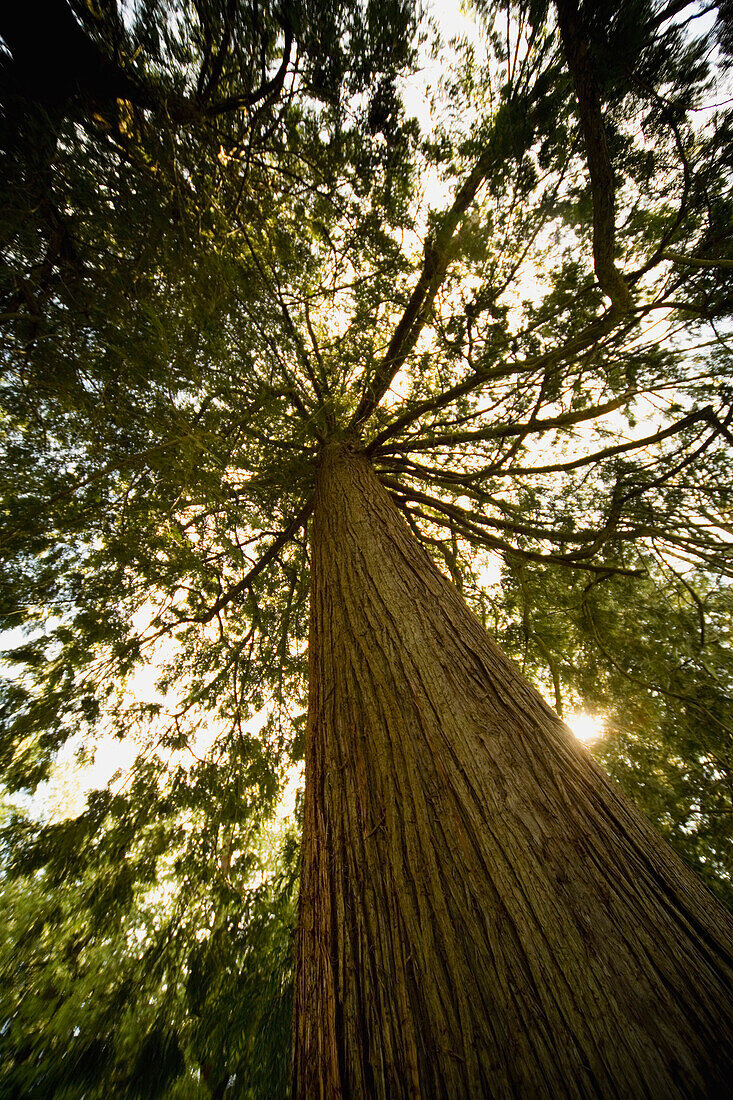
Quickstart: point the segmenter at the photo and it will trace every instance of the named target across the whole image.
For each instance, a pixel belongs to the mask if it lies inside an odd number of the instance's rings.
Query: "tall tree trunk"
[[[414,538],[365,457],[347,445],[329,445],[318,476],[313,538],[309,705],[303,859],[296,969],[293,1089],[296,1099],[552,1097],[709,1097],[730,1095],[733,1078],[733,920],[604,774],[554,713],[496,646]]]

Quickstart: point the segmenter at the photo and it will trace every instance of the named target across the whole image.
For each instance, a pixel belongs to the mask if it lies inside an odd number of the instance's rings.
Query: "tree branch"
[[[63,0],[46,0],[42,3],[27,2],[4,5],[0,33],[11,51],[12,59],[7,68],[17,88],[24,95],[43,103],[64,103],[74,96],[88,97],[98,108],[121,99],[147,110],[162,114],[173,122],[184,124],[252,106],[277,95],[283,85],[292,50],[293,34],[290,24],[283,16],[275,16],[284,33],[283,59],[276,73],[250,93],[205,103],[214,83],[210,77],[203,95],[191,97],[169,93],[138,75],[127,72],[117,60],[108,56],[75,18],[69,5]],[[212,71],[212,77],[222,70],[225,48],[231,33],[228,27]]]
[[[404,443],[395,443],[381,448],[380,453],[385,454],[405,448],[424,450],[447,444],[458,444],[539,433],[558,427],[566,427],[605,415],[622,407],[644,390],[633,390],[602,404],[543,420],[531,420],[522,424],[491,425],[479,430],[467,432],[455,432],[432,436],[421,439],[409,440]]]
[[[401,429],[430,412],[435,411],[478,389],[486,382],[509,376],[514,373],[526,373],[536,370],[546,370],[585,350],[611,332],[617,324],[617,318],[611,309],[566,343],[541,354],[534,359],[504,364],[494,368],[477,369],[461,382],[437,396],[411,406],[387,425],[367,446],[367,453],[372,454],[397,449],[393,447],[381,449],[381,444],[394,435]],[[516,338],[520,338],[524,333],[519,333]]]
[[[579,561],[568,556],[556,554],[544,554],[519,548],[482,530],[471,523],[458,520],[447,512],[443,512],[443,518],[439,515],[430,515],[415,508],[410,511],[428,522],[444,527],[472,541],[520,559],[546,564],[557,564],[570,568],[605,576],[615,574],[630,576],[644,576],[644,570],[635,570],[609,564],[597,564]],[[395,502],[406,512],[406,503],[410,498],[410,494],[401,489],[388,489]]]
[[[576,0],[555,0],[562,43],[569,71],[574,84],[585,145],[593,206],[593,251],[595,272],[601,289],[611,300],[614,311],[620,315],[627,313],[632,304],[628,286],[624,277],[615,265],[615,180],[609,153],[598,87],[594,77],[588,45],[584,38],[581,18]]]
[[[708,259],[700,257],[687,256],[678,252],[667,249],[661,253],[662,258],[670,261],[676,264],[702,269],[718,269],[733,270],[733,259],[721,257]]]
[[[416,343],[436,294],[446,274],[450,259],[455,232],[463,216],[475,198],[481,185],[484,181],[495,156],[493,147],[489,145],[479,159],[457,194],[450,210],[445,214],[437,231],[426,240],[423,267],[407,306],[395,330],[384,357],[366,388],[351,423],[352,428],[357,427],[369,417],[381,400]]]
[[[712,407],[708,407],[690,414],[668,427],[650,435],[623,444],[619,444],[565,463],[560,463],[539,467],[517,467],[505,469],[490,469],[492,476],[508,476],[533,475],[558,472],[568,472],[629,451],[646,447],[660,442],[669,437],[677,434],[685,428],[701,421],[709,421]],[[474,480],[484,475],[482,470],[468,476]]]
[[[185,621],[208,623],[228,604],[250,588],[257,576],[277,557],[280,552],[307,520],[313,509],[313,498],[310,498],[303,506],[287,526],[275,539],[268,549],[245,576],[236,584],[220,597],[208,611],[204,614]]]

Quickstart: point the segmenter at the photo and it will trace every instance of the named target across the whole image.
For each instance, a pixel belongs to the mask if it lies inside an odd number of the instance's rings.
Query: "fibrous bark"
[[[341,443],[327,446],[318,476],[312,545],[312,603],[303,862],[296,965],[294,1096],[300,1100],[321,1098],[654,1097],[728,1096],[733,1074],[733,920],[612,783],[492,640],[414,538],[365,456]]]

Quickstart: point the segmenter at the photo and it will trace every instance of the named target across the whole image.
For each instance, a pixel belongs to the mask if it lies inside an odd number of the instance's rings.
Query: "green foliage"
[[[328,438],[359,439],[415,532],[499,639],[557,704],[602,711],[608,731],[597,754],[716,891],[731,901],[730,507],[733,373],[730,355],[731,121],[720,78],[729,43],[724,19],[709,32],[692,5],[671,16],[661,3],[581,4],[579,17],[595,70],[615,184],[615,262],[630,289],[631,311],[609,309],[593,264],[594,203],[579,112],[552,11],[546,3],[476,4],[483,35],[439,48],[432,123],[407,117],[428,32],[404,0],[263,5],[147,0],[121,15],[115,7],[57,3],[55,47],[40,43],[31,5],[0,20],[7,51],[0,64],[1,423],[0,606],[8,675],[0,693],[0,748],[3,764],[1,1095],[14,1096],[284,1097],[288,1079],[291,946],[297,878],[297,817],[276,843],[268,825],[301,757],[307,689],[308,518],[319,453]],[[64,767],[71,786],[109,745],[131,747],[121,771],[85,802],[48,809],[49,787]],[[485,583],[487,560],[501,563],[501,585]]]
[[[503,646],[543,688],[561,714],[581,705],[603,717],[605,733],[592,747],[594,754],[642,808],[682,856],[724,901],[733,903],[733,857],[730,731],[733,726],[733,665],[730,648],[731,584],[703,571],[679,573],[668,562],[663,570],[648,560],[644,580],[617,575],[594,580],[573,578],[562,570],[516,563],[504,572],[498,603],[507,626],[500,635]]]
[[[298,832],[262,838],[256,858],[237,860],[235,835],[230,831],[225,855],[197,863],[193,840],[179,845],[174,868],[152,892],[145,889],[151,871],[140,873],[140,852],[151,853],[145,836],[127,834],[139,860],[121,848],[114,807],[107,805],[107,814],[97,816],[97,846],[90,834],[89,816],[38,831],[15,822],[5,831],[9,869],[3,884],[2,1010],[0,1093],[4,1096],[205,1096],[232,1078],[237,1082],[234,1095],[251,1099],[287,1095],[293,926],[297,876]],[[119,847],[112,857],[105,849],[112,836]],[[169,857],[174,846],[170,832],[165,839]]]

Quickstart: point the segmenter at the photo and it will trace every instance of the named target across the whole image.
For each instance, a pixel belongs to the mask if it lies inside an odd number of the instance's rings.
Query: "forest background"
[[[732,473],[730,12],[724,3],[474,4],[455,42],[407,0],[366,3],[143,3],[122,7],[47,0],[0,18],[2,320],[2,613],[8,652],[0,706],[3,773],[0,1089],[5,1096],[275,1096],[287,1093],[307,669],[310,511],[314,473],[324,441],[358,436],[414,533],[491,633],[560,713],[600,714],[605,732],[592,751],[714,892],[733,901],[733,661],[730,650]],[[584,100],[557,23],[580,12],[597,93]],[[126,766],[78,802],[73,785],[92,781],[95,751],[120,743]]]

